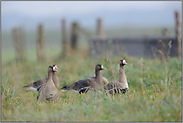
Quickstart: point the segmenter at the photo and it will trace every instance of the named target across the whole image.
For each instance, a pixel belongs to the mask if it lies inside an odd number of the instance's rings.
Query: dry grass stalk
[[[161,55],[160,59],[161,59],[162,62],[164,62],[165,56],[165,44],[161,39],[157,41],[160,43],[161,49],[160,51],[159,49],[159,51]]]
[[[167,76],[168,71],[166,66],[165,68],[166,73],[165,76],[165,87],[167,87],[167,82],[168,74]]]
[[[167,54],[167,62],[168,60],[170,55],[170,51],[172,44],[171,46],[172,41],[170,40],[168,44],[169,48]]]

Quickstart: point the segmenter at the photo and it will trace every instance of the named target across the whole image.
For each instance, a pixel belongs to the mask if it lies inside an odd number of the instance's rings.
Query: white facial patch
[[[55,71],[56,67],[55,69],[55,65],[53,68],[53,71]]]
[[[103,65],[101,65],[102,70],[103,69]]]
[[[127,61],[123,60],[123,64]]]

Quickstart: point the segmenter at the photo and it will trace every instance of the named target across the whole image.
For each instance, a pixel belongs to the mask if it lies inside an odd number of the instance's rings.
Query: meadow
[[[80,121],[84,121],[125,122],[141,121],[176,122],[182,122],[182,61],[175,58],[170,58],[166,61],[162,62],[158,59],[150,59],[133,57],[123,54],[116,57],[107,55],[102,57],[99,59],[94,59],[86,56],[85,51],[81,51],[73,54],[65,58],[60,58],[56,56],[50,56],[50,58],[44,62],[40,63],[33,61],[20,62],[10,61],[2,62],[1,67],[1,122],[14,121],[49,122]],[[107,69],[102,71],[101,70],[102,75],[107,78],[109,82],[118,79],[119,63],[119,59],[125,59],[128,63],[125,67],[125,71],[129,85],[129,89],[126,95],[105,95],[104,91],[93,92],[91,91],[86,94],[81,94],[81,95],[68,91],[64,93],[60,90],[61,99],[56,103],[41,103],[36,100],[37,92],[30,91],[26,92],[23,86],[44,77],[47,77],[47,69],[49,65],[55,64],[59,67],[57,74],[60,81],[60,87],[67,84],[89,77],[94,76],[94,69],[96,64],[100,63]]]

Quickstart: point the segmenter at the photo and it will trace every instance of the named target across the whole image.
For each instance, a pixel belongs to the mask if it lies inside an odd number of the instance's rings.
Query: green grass
[[[110,122],[116,121],[120,122],[125,121],[172,121],[170,122],[182,121],[182,62],[176,58],[172,58],[167,62],[162,63],[159,59],[145,59],[130,57],[126,55],[122,55],[117,57],[105,56],[99,59],[95,59],[89,58],[81,53],[75,53],[70,57],[63,59],[59,59],[55,56],[42,63],[38,63],[35,61],[30,62],[28,61],[21,63],[12,61],[10,62],[2,62],[1,77],[1,121],[41,121],[39,122],[46,121],[60,122],[67,121],[103,121]],[[101,72],[103,76],[107,78],[109,82],[118,79],[119,61],[121,59],[126,59],[128,64],[125,66],[125,70],[129,87],[129,91],[124,95],[106,96],[102,90],[96,93],[90,92],[80,95],[74,93],[70,91],[63,93],[60,91],[61,98],[56,104],[52,103],[41,103],[36,101],[37,92],[26,92],[22,87],[27,84],[43,77],[47,77],[47,69],[49,65],[56,64],[59,68],[57,74],[60,81],[60,88],[62,86],[94,75],[94,71],[95,65],[99,63],[104,65],[107,69]]]

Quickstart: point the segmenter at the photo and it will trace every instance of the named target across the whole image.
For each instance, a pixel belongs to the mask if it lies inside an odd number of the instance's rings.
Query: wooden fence
[[[87,36],[89,40],[89,53],[91,57],[98,57],[102,54],[106,53],[107,52],[112,54],[113,55],[119,55],[125,53],[132,56],[149,57],[151,58],[160,57],[163,59],[168,56],[176,56],[180,58],[181,59],[182,52],[181,33],[181,27],[180,16],[178,12],[175,12],[176,27],[176,36],[171,38],[165,38],[166,33],[168,29],[164,28],[162,33],[163,37],[159,38],[155,37],[143,38],[110,38],[105,35],[103,31],[103,21],[100,17],[97,21],[97,26],[96,31],[97,36],[94,37],[96,38],[91,38],[92,36],[91,32],[88,31],[81,28],[77,22],[72,23],[72,28],[70,32],[71,34],[69,39],[68,35],[69,35],[66,27],[66,20],[62,18],[61,24],[62,36],[61,40],[62,44],[62,52],[61,56],[66,57],[68,56],[70,49],[75,50],[77,51],[79,35],[78,37],[79,32],[80,32]],[[38,37],[36,47],[37,47],[37,51],[38,61],[41,62],[46,60],[44,34],[44,29],[42,24],[41,23],[38,27]],[[21,37],[21,30],[15,29],[13,31],[15,49],[16,53],[16,60],[20,60],[24,59],[24,51],[23,47],[24,42]],[[171,41],[170,43],[168,42]]]

